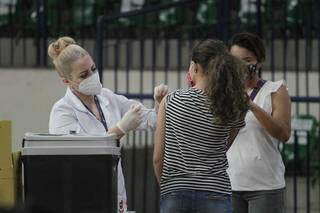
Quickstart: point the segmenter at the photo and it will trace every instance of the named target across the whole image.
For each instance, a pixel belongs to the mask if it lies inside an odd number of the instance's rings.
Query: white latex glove
[[[157,86],[154,89],[154,94],[155,108],[157,112],[158,110],[158,108],[161,101],[168,93],[169,89],[167,85],[161,84]]]
[[[135,129],[141,124],[142,120],[142,113],[141,108],[143,107],[139,104],[137,104],[131,106],[130,110],[127,111],[122,118],[117,124],[117,127],[125,134],[130,131]]]

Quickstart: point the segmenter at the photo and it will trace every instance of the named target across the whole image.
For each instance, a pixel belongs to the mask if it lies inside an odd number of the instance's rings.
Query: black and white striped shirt
[[[209,103],[205,92],[201,90],[193,88],[178,90],[168,95],[166,101],[165,142],[165,150],[163,166],[163,170],[161,178],[161,195],[176,191],[189,189],[194,190],[202,190],[228,194],[231,194],[230,180],[226,171],[228,164],[226,156],[227,147],[226,146],[229,133],[232,128],[242,128],[245,124],[244,120],[234,121],[224,125],[213,123],[214,116],[209,112]]]

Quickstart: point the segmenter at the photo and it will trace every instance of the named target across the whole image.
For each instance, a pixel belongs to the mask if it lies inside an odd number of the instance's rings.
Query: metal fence
[[[97,17],[103,14],[108,14],[113,11],[113,6],[120,1],[112,0],[2,0],[0,3],[0,56],[0,66],[11,67],[13,66],[18,67],[40,67],[47,66],[47,45],[51,38],[55,38],[63,35],[67,35],[79,38],[79,40],[83,45],[84,39],[95,37],[95,26]]]
[[[287,189],[286,200],[287,212],[320,212],[320,185],[319,181],[320,169],[319,126],[320,104],[320,76],[319,72],[320,38],[320,32],[315,23],[320,19],[313,11],[314,6],[319,7],[320,1],[306,1],[299,5],[303,1],[296,1],[299,7],[287,5],[289,1],[267,1],[267,5],[262,1],[255,1],[253,5],[247,5],[247,15],[234,14],[232,1],[199,1],[187,0],[148,7],[142,10],[100,17],[97,24],[96,49],[95,55],[98,68],[106,86],[131,98],[136,98],[148,106],[153,107],[152,94],[154,86],[162,82],[168,84],[172,90],[186,86],[185,81],[186,70],[189,63],[189,56],[190,50],[194,43],[203,38],[217,38],[227,41],[233,33],[246,30],[259,34],[264,39],[267,50],[267,59],[262,73],[262,77],[269,80],[285,79],[289,88],[289,92],[292,97],[293,125],[292,137],[288,143],[280,146],[287,169],[286,173]],[[153,174],[152,163],[153,135],[149,132],[136,132],[129,135],[124,150],[124,164],[128,195],[129,208],[138,212],[158,212],[158,206],[159,192]],[[176,24],[149,29],[142,27],[138,28],[133,32],[136,36],[131,37],[120,35],[114,39],[115,32],[110,32],[110,24],[117,20],[142,18],[145,22],[151,13],[157,17],[167,11],[171,13],[185,12],[191,9],[196,12],[203,4],[213,3],[216,10],[216,21],[204,26],[197,26]],[[309,8],[310,16],[303,17],[300,8],[301,6]],[[191,22],[196,22],[198,13],[187,13]],[[282,16],[288,13],[291,16]]]
[[[136,16],[129,19],[121,18],[108,23],[108,30],[109,38],[118,38],[139,39],[142,31],[144,38],[152,39],[156,33],[169,38],[180,38],[182,33],[189,38],[217,37],[221,39],[227,39],[233,33],[242,29],[246,29],[271,38],[281,38],[285,41],[291,38],[318,38],[319,16],[317,12],[320,4],[315,0],[226,0],[201,0],[188,6],[173,8],[156,13],[148,13],[144,16]],[[23,67],[48,66],[46,52],[48,41],[59,36],[66,35],[74,37],[87,49],[91,52],[94,48],[91,40],[95,37],[97,17],[104,15],[111,15],[127,9],[123,6],[131,1],[134,6],[137,1],[131,0],[1,0],[0,4],[0,66],[11,67]],[[177,2],[177,0],[140,0],[142,9],[152,6],[172,2]],[[308,16],[304,16],[304,11],[309,11]]]
[[[261,76],[268,80],[285,79],[293,102],[292,110],[294,117],[299,118],[294,120],[295,126],[291,140],[285,145],[280,147],[286,165],[287,199],[288,212],[320,212],[319,160],[320,152],[319,144],[320,90],[320,16],[318,12],[320,8],[320,0],[185,0],[181,1],[161,0],[145,0],[142,10],[121,13],[121,0],[1,0],[0,5],[0,66],[31,67],[48,66],[46,50],[49,40],[66,34],[76,38],[82,46],[95,56],[98,67],[105,86],[130,98],[138,99],[149,107],[153,106],[152,94],[154,86],[160,83],[167,83],[172,90],[184,87],[186,70],[189,64],[189,54],[192,47],[198,40],[206,38],[216,38],[226,41],[235,33],[246,30],[258,34],[264,39],[267,50],[267,59]],[[158,212],[159,193],[152,169],[153,132],[134,132],[128,136],[124,149],[124,169],[127,185],[129,208],[138,212]]]

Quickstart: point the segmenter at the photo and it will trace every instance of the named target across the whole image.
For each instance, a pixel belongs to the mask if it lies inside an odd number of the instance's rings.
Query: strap
[[[101,119],[101,123],[102,123],[106,131],[107,132],[108,132],[108,128],[106,122],[103,112],[99,103],[99,101],[96,95],[94,95],[94,100],[96,105]],[[79,99],[89,112],[94,116],[95,116],[95,115],[87,105],[79,98]]]
[[[108,129],[104,114],[99,103],[99,101],[96,95],[95,94],[94,98],[96,105],[98,109],[101,120],[102,123],[105,128],[106,132],[108,132]]]
[[[263,86],[266,82],[266,80],[260,79],[257,83],[255,87],[253,89],[252,93],[250,95],[250,99],[253,101],[259,91]]]

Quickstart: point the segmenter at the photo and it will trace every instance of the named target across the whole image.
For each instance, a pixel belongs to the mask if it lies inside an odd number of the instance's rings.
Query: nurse
[[[48,46],[48,53],[63,83],[68,87],[65,96],[55,103],[51,111],[49,125],[49,132],[52,134],[67,134],[71,131],[76,133],[92,135],[105,135],[108,133],[114,133],[120,138],[130,131],[136,129],[142,130],[155,129],[156,123],[156,109],[146,109],[141,103],[128,99],[122,95],[118,95],[106,88],[102,88],[97,70],[94,62],[88,52],[80,46],[76,44],[75,40],[69,37],[62,37]],[[126,209],[126,193],[121,165],[119,161],[118,168],[118,197],[119,209]],[[161,85],[156,87],[154,97],[157,105],[168,92],[167,86]]]

